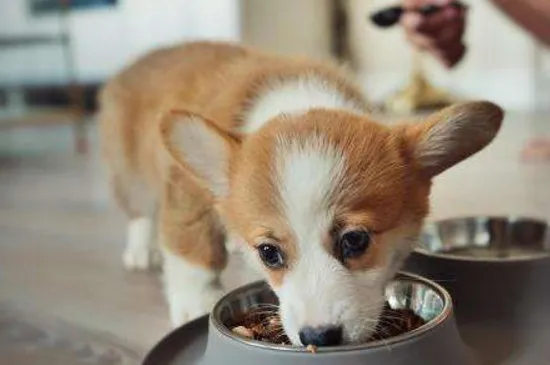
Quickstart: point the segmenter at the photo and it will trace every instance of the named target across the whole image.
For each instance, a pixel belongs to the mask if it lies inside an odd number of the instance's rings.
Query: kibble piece
[[[306,347],[306,351],[311,352],[309,353],[315,354],[317,351],[317,347],[315,345],[311,345],[311,344]]]
[[[254,332],[248,328],[247,328],[243,326],[237,326],[232,329],[233,332],[244,337],[249,338],[254,338]]]
[[[280,319],[280,318],[276,312],[268,311],[260,307],[249,310],[241,319],[233,324],[237,327],[243,327],[248,330],[253,335],[248,337],[259,341],[287,345],[291,345],[290,341],[284,333]]]

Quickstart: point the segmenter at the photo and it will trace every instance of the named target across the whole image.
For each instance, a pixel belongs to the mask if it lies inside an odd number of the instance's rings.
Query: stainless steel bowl
[[[416,252],[425,255],[448,259],[499,263],[519,261],[530,261],[550,258],[550,231],[547,227],[546,222],[524,218],[486,217],[472,217],[466,218],[444,220],[426,225],[422,238]]]
[[[465,341],[475,349],[485,364],[504,364],[509,361],[514,364],[546,364],[550,354],[549,345],[540,345],[541,341],[550,343],[550,230],[544,221],[526,218],[498,217],[468,217],[439,221],[426,225],[419,246],[406,262],[405,270],[419,274],[444,286],[450,293],[455,306],[458,325]],[[530,353],[527,357],[519,353]]]
[[[276,303],[276,298],[265,283],[259,282],[237,289],[221,299],[214,309],[210,317],[208,343],[201,365],[215,365],[224,363],[245,365],[252,364],[272,365],[284,363],[294,364],[331,365],[337,364],[358,365],[383,365],[437,364],[464,365],[473,363],[470,352],[464,345],[456,328],[450,296],[444,289],[434,283],[414,275],[402,273],[388,286],[386,292],[388,303],[395,308],[409,308],[427,321],[425,325],[408,333],[381,341],[370,342],[362,345],[344,346],[320,348],[317,353],[311,354],[302,347],[296,347],[273,344],[247,339],[234,334],[230,328],[245,312],[258,304]]]

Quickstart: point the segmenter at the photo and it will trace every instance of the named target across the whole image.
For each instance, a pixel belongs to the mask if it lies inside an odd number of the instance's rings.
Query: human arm
[[[532,34],[542,42],[549,46],[550,46],[550,1],[546,0],[493,0],[493,3],[512,18],[517,23]]]

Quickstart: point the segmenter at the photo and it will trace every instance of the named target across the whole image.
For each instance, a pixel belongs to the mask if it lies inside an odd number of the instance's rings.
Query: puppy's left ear
[[[504,115],[503,110],[498,106],[489,102],[481,101],[457,104],[444,109],[431,115],[423,123],[404,127],[402,136],[415,164],[419,167],[424,176],[431,178],[439,174],[458,163],[483,149],[492,141],[499,131]]]
[[[197,114],[187,111],[176,110],[165,115],[160,124],[160,133],[163,146],[168,153],[178,165],[200,181],[209,189],[214,196],[219,197],[226,196],[229,190],[230,161],[240,144],[239,137],[221,129],[213,122]]]

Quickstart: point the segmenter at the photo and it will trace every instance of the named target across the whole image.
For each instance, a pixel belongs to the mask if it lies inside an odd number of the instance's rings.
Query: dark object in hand
[[[379,27],[383,28],[387,28],[392,26],[398,23],[402,15],[406,10],[400,6],[394,6],[376,12],[371,15],[370,18],[373,23]],[[426,5],[414,10],[408,10],[410,11],[414,11],[426,16],[434,14],[445,8],[438,5],[430,4],[432,5]],[[465,9],[466,5],[458,0],[451,3],[451,7],[452,6],[459,9]]]
[[[236,322],[231,328],[233,332],[244,337],[270,343],[286,345],[291,345],[290,341],[284,332],[280,318],[276,312],[260,308],[253,309],[246,313],[241,320]],[[417,315],[410,309],[393,309],[386,303],[375,332],[370,338],[369,341],[381,340],[407,333],[420,327],[426,323],[422,318]],[[316,348],[312,348],[307,351],[314,352]]]

